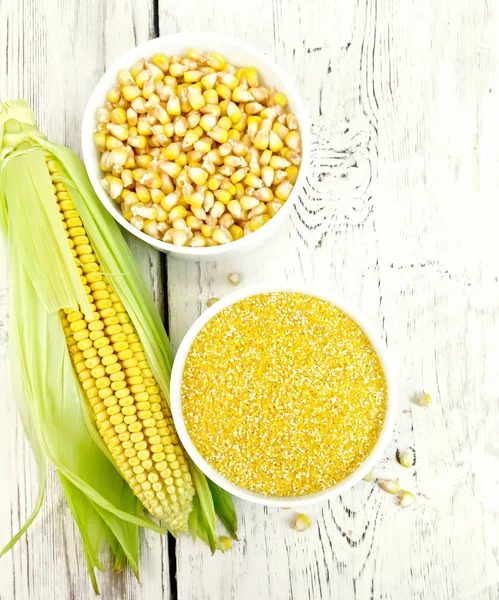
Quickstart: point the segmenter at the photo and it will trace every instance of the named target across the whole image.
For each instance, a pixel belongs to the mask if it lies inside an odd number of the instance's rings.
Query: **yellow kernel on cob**
[[[69,202],[58,181],[59,194],[54,196],[65,219],[68,241],[75,251],[75,261],[87,255],[91,260],[81,267],[82,277],[91,305],[95,307],[92,320],[88,322],[80,311],[66,310],[59,313],[75,370],[94,414],[97,427],[125,479],[151,514],[162,520],[171,528],[180,531],[187,529],[194,491],[184,452],[178,441],[168,406],[153,376],[135,330],[117,294],[101,273],[102,269],[93,251],[78,212]],[[177,463],[186,469],[175,480],[167,484],[161,475],[165,470],[161,463],[166,455],[163,442],[176,440],[174,448]],[[155,440],[154,444],[140,440],[134,441],[130,438],[146,427],[153,428],[156,423],[162,424],[167,435]],[[142,468],[157,486],[151,490],[146,490],[133,484],[133,468]],[[150,411],[138,411],[135,404],[150,399],[149,390],[156,399],[154,416]],[[51,160],[47,164],[55,184],[57,179],[57,164]],[[148,388],[133,377],[148,381]],[[124,336],[117,339],[110,340],[114,336]],[[131,339],[130,344],[126,339],[127,334]],[[143,444],[137,449],[134,444]],[[137,367],[139,360],[143,367]]]

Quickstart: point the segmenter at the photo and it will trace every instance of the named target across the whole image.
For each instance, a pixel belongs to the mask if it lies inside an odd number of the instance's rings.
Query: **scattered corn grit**
[[[380,434],[386,413],[386,380],[379,360],[367,337],[356,323],[338,308],[325,301],[304,294],[283,292],[252,296],[224,309],[206,324],[192,345],[186,361],[182,390],[183,410],[188,431],[198,450],[218,472],[242,487],[268,495],[301,495],[325,489],[339,482],[355,470],[370,453]]]
[[[134,227],[155,238],[179,246],[201,247],[225,244],[239,239],[259,229],[279,211],[290,195],[296,181],[301,160],[301,139],[296,116],[287,109],[288,100],[284,94],[262,84],[255,67],[235,68],[220,54],[189,49],[185,57],[158,54],[147,60],[143,58],[130,68],[119,71],[117,84],[108,92],[106,105],[97,110],[94,140],[100,155],[103,188],[120,207],[123,215]]]
[[[69,309],[61,311],[61,319],[69,351],[77,374],[87,399],[93,411],[97,427],[122,475],[149,512],[175,530],[183,531],[187,529],[194,490],[185,454],[179,442],[168,405],[152,373],[139,338],[123,305],[104,274],[87,236],[81,219],[64,184],[59,179],[56,162],[48,158],[47,163],[62,224],[93,314],[92,320],[85,318],[82,312]]]

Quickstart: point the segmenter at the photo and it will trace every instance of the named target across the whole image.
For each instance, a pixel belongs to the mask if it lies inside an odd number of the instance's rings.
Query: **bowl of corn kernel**
[[[217,302],[203,313],[188,331],[177,352],[172,372],[170,398],[172,413],[179,438],[195,464],[211,479],[232,494],[252,502],[283,507],[294,507],[327,499],[350,488],[367,474],[380,459],[391,437],[396,409],[393,371],[384,344],[358,311],[336,297],[296,286],[258,286],[237,291]]]
[[[105,207],[124,228],[159,250],[189,259],[213,259],[228,252],[246,252],[274,234],[289,213],[304,181],[310,158],[310,131],[306,111],[297,91],[284,72],[260,51],[244,43],[218,34],[202,33],[182,33],[157,38],[138,46],[114,63],[101,78],[88,101],[82,124],[83,159],[93,187]]]

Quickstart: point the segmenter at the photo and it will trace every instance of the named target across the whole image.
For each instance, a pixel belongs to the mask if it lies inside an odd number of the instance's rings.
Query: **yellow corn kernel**
[[[210,177],[207,183],[208,187],[209,190],[214,191],[219,189],[221,185],[221,182],[219,178],[214,177]]]
[[[188,169],[189,176],[192,182],[197,185],[203,185],[207,182],[208,178],[208,173],[204,169],[197,167],[192,167]]]
[[[111,111],[110,116],[111,122],[119,125],[123,124],[127,122],[127,115],[126,111],[122,108],[120,107],[116,107]]]
[[[290,182],[285,180],[276,187],[274,191],[275,195],[279,200],[283,201],[287,200],[293,188],[293,184]]]
[[[213,68],[217,71],[221,70],[227,65],[225,57],[222,54],[214,52],[209,52],[208,54],[207,65]]]
[[[231,193],[227,190],[219,189],[214,192],[215,197],[221,202],[226,205],[228,204],[228,203],[231,199]]]
[[[141,95],[141,91],[139,87],[136,85],[125,85],[122,89],[122,93],[124,98],[129,102],[130,102],[136,98]]]
[[[203,75],[200,71],[196,70],[189,70],[184,73],[184,81],[188,83],[194,83],[199,81],[202,79]]]
[[[211,90],[215,85],[217,81],[217,75],[214,71],[214,73],[210,73],[205,75],[201,78],[201,83],[205,90]],[[207,102],[208,104],[208,100],[206,100]]]
[[[258,177],[252,173],[248,173],[244,180],[244,183],[248,186],[255,188],[261,188],[263,184],[262,180]]]
[[[180,101],[178,97],[173,93],[171,93],[169,97],[168,101],[166,105],[166,110],[169,115],[175,116],[179,116],[181,113]]]
[[[207,132],[208,135],[217,142],[221,144],[227,143],[228,139],[228,131],[225,129],[219,127],[215,127],[215,128]]]
[[[298,122],[296,116],[292,113],[287,113],[286,116],[286,123],[287,127],[291,130],[296,130],[298,127]]]
[[[281,92],[278,92],[273,95],[272,99],[274,104],[281,106],[284,108],[288,105],[288,100],[285,94]]]
[[[287,177],[287,179],[294,185],[296,182],[298,175],[298,168],[295,166],[291,166],[286,169]]]
[[[206,102],[204,98],[202,93],[194,86],[189,86],[187,89],[189,102],[193,110],[199,110],[205,106]]]
[[[227,551],[231,550],[231,539],[226,536],[220,536],[219,538],[219,542],[221,547],[224,552]]]
[[[285,139],[285,143],[287,147],[296,152],[300,152],[302,144],[301,143],[301,137],[299,131],[293,130],[286,135]]]
[[[244,237],[244,233],[243,229],[239,226],[235,224],[228,228],[232,236],[235,241]]]
[[[201,227],[201,231],[202,235],[206,238],[211,238],[216,227],[212,225],[203,224]]]
[[[231,91],[226,85],[222,84],[218,84],[215,89],[218,95],[219,96],[223,99],[230,99],[232,95]]]
[[[165,73],[167,73],[169,69],[169,60],[168,58],[165,54],[159,53],[157,54],[156,54],[152,57],[151,62],[158,67]]]
[[[302,513],[296,517],[293,527],[295,530],[300,532],[305,530],[310,526],[312,522],[310,518],[306,515]]]
[[[187,210],[182,206],[174,206],[176,207],[172,208],[169,214],[168,221],[172,222],[176,219],[181,218],[185,218],[187,215]]]
[[[111,88],[107,94],[107,100],[110,102],[114,104],[118,103],[121,97],[121,89],[119,85],[117,85],[112,88]]]

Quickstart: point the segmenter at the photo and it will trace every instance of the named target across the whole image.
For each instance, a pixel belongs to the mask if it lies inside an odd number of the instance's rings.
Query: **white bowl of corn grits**
[[[260,51],[244,43],[219,34],[205,33],[179,33],[151,40],[131,50],[111,66],[99,81],[88,101],[82,122],[82,146],[84,162],[93,188],[104,205],[120,225],[137,237],[161,251],[190,260],[214,259],[228,253],[246,253],[274,234],[289,214],[306,176],[310,160],[310,128],[307,114],[296,88],[284,72]],[[210,152],[198,145],[183,147],[187,134],[212,126],[201,121],[178,141],[176,134],[160,147],[166,158],[161,167],[154,166],[159,160],[140,167],[147,157],[137,158],[135,167],[110,166],[110,150],[105,161],[107,171],[101,171],[103,152],[108,152],[101,135],[98,151],[94,134],[105,131],[106,145],[110,136],[109,125],[113,128],[113,142],[134,153],[143,151],[132,146],[131,134],[124,140],[114,139],[114,129],[117,137],[128,134],[120,130],[122,126],[131,131],[132,122],[128,123],[128,108],[124,126],[118,123],[124,118],[120,111],[107,115],[102,110],[109,98],[108,93],[114,86],[121,89],[121,100],[125,100],[123,86],[117,85],[118,74],[124,70],[132,70],[143,57],[148,61],[159,55],[186,57],[192,48],[204,53],[213,52],[223,56],[229,64],[239,67],[254,67],[251,77],[257,73],[259,93],[266,95],[260,88],[267,88],[272,92],[268,99],[260,101],[272,111],[282,110],[284,114],[276,115],[269,136],[267,151],[259,150],[255,153],[256,135],[252,130],[251,155],[240,155],[243,151],[232,137],[226,143],[222,127],[228,125],[220,118],[213,130],[205,131],[195,144],[212,143]],[[241,108],[246,126],[240,134],[248,133],[249,121],[255,117],[245,113],[252,102],[241,101],[235,108],[235,90],[229,90],[232,114],[231,119],[238,119],[237,109]],[[155,185],[156,175],[148,173],[150,164],[163,179],[161,189],[147,187]],[[185,117],[189,129],[191,114],[166,116],[172,123]],[[196,184],[205,166],[211,172],[206,183]],[[138,172],[142,167],[148,172],[132,182],[128,171]],[[174,161],[184,161],[183,154],[187,162],[179,176]],[[149,146],[154,135],[146,136],[147,142],[145,153],[159,150]],[[234,128],[241,126],[241,119],[228,131],[228,135],[239,135]],[[264,131],[257,144],[265,146],[267,141]],[[158,110],[169,109],[166,96]],[[221,86],[218,80],[215,88],[222,94],[228,92]],[[164,176],[166,168],[173,186],[173,191]],[[182,156],[173,159],[179,142]],[[133,144],[144,141],[138,135],[133,135]],[[198,111],[206,119],[207,104]],[[104,120],[111,119],[108,123],[98,123],[96,114]],[[132,119],[144,117],[144,113],[132,114]],[[258,126],[262,129],[268,119],[264,118]],[[203,194],[203,203],[200,207],[199,193]],[[171,75],[166,68],[164,81]],[[232,154],[224,155],[230,145]],[[231,195],[231,200],[225,197],[227,189]],[[211,158],[224,164],[212,164]],[[218,71],[218,76],[224,80],[225,75]],[[151,218],[151,208],[155,209],[155,216]],[[222,109],[228,113],[229,103]],[[194,114],[192,124],[200,116]],[[130,194],[132,189],[140,201]],[[288,147],[287,143],[296,148],[297,152]],[[192,153],[204,153],[202,158]],[[223,97],[219,94],[218,100],[223,103]],[[283,148],[276,150],[282,141]],[[287,105],[282,108],[277,101]],[[188,179],[185,185],[183,180],[187,175]],[[272,95],[274,90],[281,95]],[[215,209],[211,202],[218,203]],[[285,122],[277,124],[279,118]],[[285,120],[292,117],[290,124]],[[243,90],[237,94],[249,93]],[[274,131],[275,127],[282,140]],[[167,157],[166,147],[170,147]],[[175,218],[170,214],[174,210]]]
[[[365,476],[380,459],[392,433],[395,411],[394,377],[385,347],[379,337],[356,310],[338,298],[295,286],[258,286],[237,291],[222,299],[202,314],[185,336],[176,355],[171,380],[171,408],[178,434],[186,450],[198,467],[211,479],[235,496],[260,504],[290,507],[316,502],[344,492]]]

